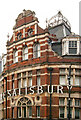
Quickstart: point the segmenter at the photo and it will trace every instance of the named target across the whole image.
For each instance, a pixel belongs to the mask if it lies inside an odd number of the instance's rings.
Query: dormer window
[[[71,37],[67,37],[62,40],[62,55],[80,55],[80,46],[81,48],[80,43],[80,38],[76,36],[75,37],[73,36]]]
[[[77,54],[77,41],[69,41],[69,54]]]

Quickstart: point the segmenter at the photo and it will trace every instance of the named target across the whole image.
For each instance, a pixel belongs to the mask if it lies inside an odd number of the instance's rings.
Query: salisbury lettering
[[[24,95],[25,93],[25,95],[30,94],[35,94],[33,93],[41,94],[45,92],[49,93],[50,94],[54,93],[55,92],[63,94],[63,86],[57,85],[59,86],[53,85],[52,85],[50,89],[50,85],[46,86],[34,86],[22,88],[17,89],[19,88],[11,90],[7,90],[7,95],[8,97],[20,95]],[[2,93],[4,94],[1,94],[2,99],[4,99],[6,95],[6,92]],[[56,88],[56,92],[55,90]]]

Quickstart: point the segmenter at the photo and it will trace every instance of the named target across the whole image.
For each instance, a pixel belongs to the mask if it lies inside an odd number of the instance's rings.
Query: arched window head
[[[17,35],[17,38],[18,40],[21,39],[22,33],[20,31]]]
[[[26,97],[22,97],[18,100],[17,105],[17,107],[18,111],[17,109],[18,113],[18,118],[21,118],[19,117],[23,118],[32,117],[32,110],[33,100],[30,99]]]
[[[18,52],[16,48],[13,53],[13,61],[14,63],[18,62]]]
[[[39,43],[35,43],[33,47],[33,58],[37,58],[40,57],[40,44]]]
[[[23,49],[23,60],[27,60],[28,58],[28,47],[26,45]]]
[[[33,33],[33,29],[31,28],[29,28],[27,32],[28,32],[28,36],[31,36]]]

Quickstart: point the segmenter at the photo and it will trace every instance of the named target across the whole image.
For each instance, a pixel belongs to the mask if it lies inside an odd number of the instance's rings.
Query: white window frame
[[[21,88],[21,79],[19,79],[18,82],[18,88]]]
[[[38,114],[40,114],[40,110],[40,106],[37,106],[37,112],[37,118],[40,118],[40,115],[39,116]]]
[[[33,86],[32,85],[32,77],[29,77],[28,79],[29,83],[28,81],[29,84],[29,87]]]
[[[28,114],[29,118],[32,118],[32,106],[29,106],[28,109],[29,116]],[[31,109],[31,117],[30,114],[30,107]]]
[[[27,60],[28,58],[28,47],[27,46],[23,48],[23,60]]]
[[[59,109],[59,118],[65,118],[60,116],[62,115],[61,114],[62,110],[61,109],[63,108],[64,110],[63,114],[64,112],[64,116],[65,115],[64,111],[65,112],[65,108],[64,107],[61,107]]]
[[[14,108],[12,108],[12,118],[14,118]]]
[[[33,58],[37,58],[40,57],[40,44],[39,43],[35,43],[33,47]]]
[[[19,62],[18,61],[18,51],[16,50],[14,50],[13,55],[13,63]]]
[[[80,106],[80,100],[79,99],[75,99],[75,106]],[[77,102],[78,105],[76,105]]]
[[[21,113],[21,107],[18,107],[18,118],[21,118],[22,117],[22,113],[21,116],[19,116],[19,112]],[[20,110],[20,111],[19,111]]]
[[[79,76],[75,76],[75,86],[80,86],[80,77]],[[78,79],[77,80],[77,78],[78,78]]]
[[[65,98],[59,98],[59,105],[65,105]],[[63,102],[63,103],[62,104],[62,102]]]
[[[75,41],[71,40],[70,42],[69,40],[68,49],[69,47],[68,51],[69,55],[76,55],[77,53],[77,49],[78,45],[77,47],[77,41],[75,39]],[[76,53],[70,53],[70,49],[76,49]],[[76,42],[76,45],[75,43]]]
[[[63,76],[60,76],[60,78],[59,78],[59,83],[60,83],[60,85],[66,85],[66,76],[64,75]],[[64,78],[63,77],[64,77]],[[63,78],[63,79],[62,79]]]
[[[27,87],[27,81],[25,77],[23,80],[23,87]]]
[[[22,107],[22,117],[25,118],[28,116],[26,114],[26,117],[24,117],[24,111],[25,113],[24,108],[26,108],[26,106]]]
[[[79,113],[79,120],[80,118],[80,111],[79,108],[75,108],[75,119],[77,119],[78,119],[78,118],[76,118],[76,109],[79,110],[78,113]]]
[[[40,76],[37,76],[37,84],[39,87],[41,83],[40,82]]]

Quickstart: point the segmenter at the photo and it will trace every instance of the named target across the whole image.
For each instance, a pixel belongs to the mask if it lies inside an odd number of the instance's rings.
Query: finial
[[[23,12],[23,16],[27,15],[26,14],[26,10],[24,8]]]
[[[48,26],[47,22],[48,23],[47,18],[46,17],[46,29]]]
[[[9,32],[7,36],[9,42],[9,36],[10,38],[9,34]]]

